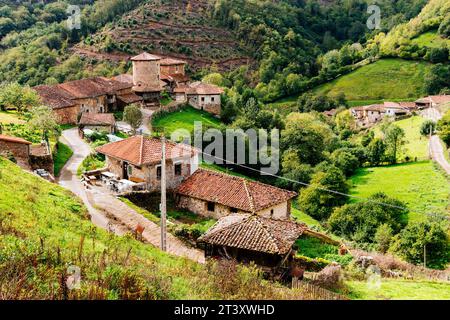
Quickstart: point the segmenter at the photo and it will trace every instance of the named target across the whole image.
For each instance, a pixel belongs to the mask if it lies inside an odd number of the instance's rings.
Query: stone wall
[[[180,185],[185,179],[191,175],[191,158],[185,159],[178,159],[174,161],[170,160],[166,161],[166,184],[168,190],[174,189]],[[161,183],[157,176],[157,171],[161,164],[147,165],[140,167],[130,164],[131,170],[129,178],[136,178],[145,181],[148,185],[148,191],[152,192],[156,191],[160,191]],[[122,166],[123,162],[117,159],[107,157],[107,165],[109,170],[121,178],[123,178],[123,171]],[[179,163],[181,164],[181,175],[175,175],[175,165]]]
[[[230,207],[220,204],[216,203],[213,212],[209,211],[207,206],[208,202],[200,199],[179,195],[177,198],[177,207],[188,210],[194,213],[202,216],[207,217],[218,219],[225,216],[232,214],[241,214],[250,213],[245,211],[239,210],[232,211]],[[290,202],[285,202],[274,206],[257,212],[258,215],[268,218],[271,218],[283,220],[289,219],[290,215]]]
[[[80,112],[80,108],[77,104],[77,106],[63,108],[53,109],[53,112],[55,115],[59,124],[76,124],[78,121],[78,116]]]
[[[160,69],[162,74],[172,75],[173,74],[180,74],[185,75],[185,65],[183,64],[180,64],[176,65],[171,65],[165,66],[161,65]]]
[[[211,113],[215,115],[220,115],[221,111],[221,96],[219,95],[189,95],[188,98],[189,104],[191,104],[194,108],[205,111]]]
[[[160,61],[133,61],[133,82],[134,86],[132,89],[138,92],[145,92],[145,87],[150,87],[155,88],[160,86]]]
[[[4,152],[6,157],[6,153],[9,152],[13,155],[18,165],[24,168],[28,169],[30,168],[29,163],[30,150],[30,146],[27,144],[18,143],[6,141],[0,141],[0,153],[2,156]]]

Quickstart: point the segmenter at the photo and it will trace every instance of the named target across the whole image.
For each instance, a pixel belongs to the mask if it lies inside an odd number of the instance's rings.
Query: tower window
[[[161,166],[157,166],[156,168],[157,174],[157,180],[161,180],[162,173]]]
[[[175,174],[176,176],[180,176],[182,173],[182,165],[181,163],[179,164],[175,164]]]

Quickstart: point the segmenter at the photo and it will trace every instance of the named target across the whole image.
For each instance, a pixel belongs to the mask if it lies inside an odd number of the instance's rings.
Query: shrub
[[[348,204],[335,210],[329,219],[328,223],[332,231],[336,234],[358,242],[363,242],[372,243],[378,227],[384,223],[391,227],[394,233],[397,233],[404,227],[407,213],[406,205],[400,201],[388,197],[382,193],[378,193],[370,197],[367,201],[352,204]]]
[[[446,267],[450,260],[450,240],[445,228],[436,222],[426,221],[420,222],[412,222],[394,238],[391,250],[407,261],[416,264],[424,263],[424,257],[426,253],[427,266],[432,268],[441,269]]]
[[[422,123],[420,130],[421,135],[425,136],[429,136],[429,135],[434,133],[436,129],[436,122],[435,122],[431,120],[427,120]]]
[[[389,248],[393,235],[393,231],[389,224],[383,224],[378,227],[376,232],[375,235],[375,242],[376,242],[378,246],[378,250],[383,253],[385,253]]]

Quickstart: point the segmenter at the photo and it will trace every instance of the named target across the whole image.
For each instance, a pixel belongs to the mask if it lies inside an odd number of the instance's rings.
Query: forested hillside
[[[3,1],[0,10],[0,81],[17,81],[22,84],[35,85],[45,83],[52,83],[94,75],[111,75],[126,71],[130,67],[122,62],[127,56],[144,50],[165,55],[179,56],[189,61],[195,71],[205,67],[215,70],[227,70],[250,63],[252,72],[248,80],[253,87],[259,84],[259,92],[267,101],[302,91],[307,80],[319,74],[321,63],[316,59],[327,51],[338,48],[347,43],[364,42],[374,33],[365,26],[368,16],[366,0],[320,2],[309,0],[300,1],[286,0],[279,1],[179,0],[175,1],[137,0],[99,0],[94,2],[61,0],[44,2],[24,1]],[[393,2],[387,0],[379,2],[383,14],[382,29],[387,32],[396,24],[406,21],[417,14],[426,1],[422,0]],[[66,21],[67,15],[66,10],[69,3],[81,5],[81,30],[68,30]]]

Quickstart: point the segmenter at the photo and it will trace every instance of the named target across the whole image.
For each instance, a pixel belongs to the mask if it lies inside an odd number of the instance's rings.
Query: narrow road
[[[447,174],[450,174],[450,165],[444,155],[445,150],[438,136],[436,135],[435,135],[431,137],[430,143],[431,155],[434,161],[435,161],[445,170]]]
[[[62,169],[58,181],[59,185],[72,191],[76,195],[81,198],[87,208],[91,218],[91,220],[95,225],[104,229],[110,230],[117,234],[123,234],[124,230],[120,231],[117,226],[112,226],[108,218],[92,206],[85,189],[77,175],[77,170],[83,161],[92,151],[89,145],[84,142],[79,136],[77,128],[74,128],[63,131],[60,140],[71,148],[74,153],[73,155]]]
[[[61,186],[70,190],[82,199],[90,214],[92,222],[97,226],[108,230],[118,235],[122,235],[135,229],[139,225],[145,228],[142,236],[144,241],[153,245],[159,248],[161,238],[160,227],[140,214],[112,195],[104,193],[98,190],[86,190],[77,176],[77,170],[84,159],[92,152],[90,146],[79,137],[77,128],[67,130],[63,131],[61,141],[66,144],[73,150],[74,154],[61,171],[60,177],[58,181]],[[168,232],[167,237],[167,252],[179,256],[187,258],[200,263],[204,263],[205,259],[202,251],[188,246]]]
[[[445,170],[447,174],[450,174],[450,165],[445,156],[443,152],[448,152],[444,148],[438,136],[435,135],[431,137],[429,144],[432,159],[436,162]],[[427,119],[429,119],[435,122],[439,121],[442,117],[442,116],[438,109],[434,108],[428,108],[422,111],[422,116]]]

